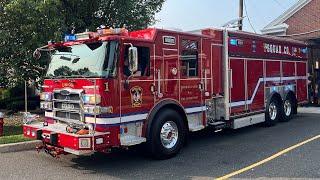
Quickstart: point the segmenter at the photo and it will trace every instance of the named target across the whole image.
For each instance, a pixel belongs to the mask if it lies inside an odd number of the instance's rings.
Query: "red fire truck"
[[[155,158],[168,158],[177,154],[186,142],[188,133],[198,131],[210,126],[218,130],[226,128],[236,129],[263,122],[266,126],[272,126],[281,121],[289,121],[297,111],[297,105],[307,102],[307,47],[303,42],[243,32],[214,29],[206,29],[190,32],[180,32],[152,28],[129,33],[125,28],[113,29],[102,28],[97,31],[67,36],[64,43],[51,43],[41,50],[50,51],[50,61],[41,96],[41,108],[45,109],[45,122],[29,122],[24,125],[24,135],[30,138],[42,140],[44,150],[54,156],[70,153],[80,155],[96,152],[107,152],[113,148],[123,148],[144,143]]]

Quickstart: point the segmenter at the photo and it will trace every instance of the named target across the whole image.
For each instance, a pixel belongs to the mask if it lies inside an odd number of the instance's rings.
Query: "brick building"
[[[299,0],[296,4],[291,7],[285,12],[269,24],[263,29],[260,31],[264,34],[286,37],[304,41],[310,45],[309,52],[309,71],[312,76],[312,82],[311,87],[313,91],[309,92],[315,96],[314,101],[317,101],[317,99],[320,99],[320,0]]]

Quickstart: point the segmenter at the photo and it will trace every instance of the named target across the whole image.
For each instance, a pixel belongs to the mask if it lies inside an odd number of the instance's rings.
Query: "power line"
[[[281,8],[286,9],[286,7],[277,0],[275,0],[273,1],[277,3],[275,4],[278,4]]]
[[[246,1],[245,0],[243,1],[244,3],[244,10],[245,8],[246,15],[248,19],[248,21],[253,31],[256,33],[256,31],[251,22],[251,20],[247,11]]]

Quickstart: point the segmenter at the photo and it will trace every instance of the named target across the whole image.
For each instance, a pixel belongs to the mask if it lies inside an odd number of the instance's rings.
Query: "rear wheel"
[[[291,120],[293,116],[294,112],[295,105],[292,96],[288,95],[285,100],[283,104],[282,119],[281,117],[280,121],[287,122]]]
[[[158,159],[166,159],[175,156],[182,148],[185,141],[186,136],[186,132],[182,117],[175,111],[170,109],[165,110],[160,112],[154,120],[151,128],[150,137],[148,141],[149,150],[154,158]]]
[[[273,126],[279,121],[281,117],[282,107],[281,108],[281,103],[277,98],[273,97],[268,104],[266,109],[265,120],[265,125],[268,126]]]

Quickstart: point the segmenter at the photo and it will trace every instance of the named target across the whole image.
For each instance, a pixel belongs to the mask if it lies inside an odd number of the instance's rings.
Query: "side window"
[[[107,77],[114,77],[116,76],[117,68],[116,68],[118,60],[119,50],[118,52],[119,47],[119,43],[116,41],[111,41],[111,42],[107,44],[106,49],[106,54],[104,63],[103,68],[103,70]],[[92,44],[87,46],[90,48],[91,49],[95,49],[100,44]]]
[[[138,48],[137,46],[138,52],[138,71],[133,74],[134,77],[140,77],[144,76],[145,77],[150,76],[150,48],[148,47],[143,47],[139,46]],[[131,73],[130,72],[128,67],[129,63],[128,56],[129,47],[131,46],[126,46],[124,58],[124,75],[126,76],[130,76]]]
[[[183,50],[181,56],[181,68],[182,76],[187,77],[194,77],[198,76],[198,55],[197,51]]]
[[[194,77],[198,76],[198,44],[196,41],[186,40],[182,40],[182,50],[180,58],[181,62],[181,72],[183,77]]]

